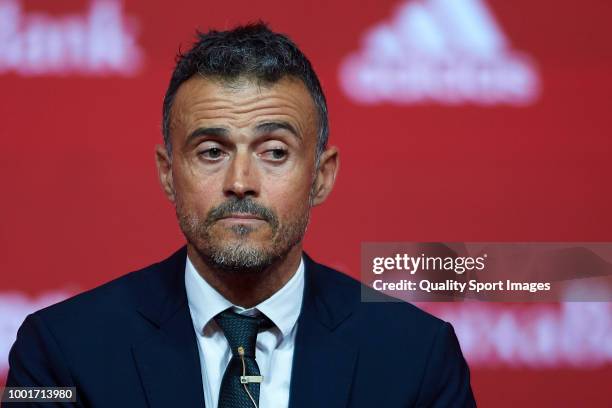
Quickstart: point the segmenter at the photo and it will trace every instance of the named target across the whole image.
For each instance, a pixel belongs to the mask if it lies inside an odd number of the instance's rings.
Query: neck
[[[249,274],[231,273],[211,267],[203,261],[197,250],[189,242],[187,246],[187,252],[190,260],[202,278],[223,296],[233,304],[246,308],[253,307],[267,299],[279,290],[292,278],[299,266],[302,253],[302,246],[301,242],[291,248],[288,254],[261,272]]]

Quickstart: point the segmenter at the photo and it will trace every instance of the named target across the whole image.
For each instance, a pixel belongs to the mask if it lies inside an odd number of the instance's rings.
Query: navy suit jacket
[[[10,353],[7,386],[76,386],[79,405],[94,407],[204,407],[203,389],[197,342],[188,306],[184,281],[186,251],[185,246],[167,259],[29,315],[22,324]],[[339,407],[475,407],[468,368],[451,325],[405,302],[361,302],[361,284],[348,276],[317,263],[305,254],[305,283],[303,303],[298,323],[290,388],[289,408]]]

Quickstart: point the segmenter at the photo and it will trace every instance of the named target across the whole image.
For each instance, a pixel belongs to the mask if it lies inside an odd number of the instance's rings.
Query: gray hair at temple
[[[316,148],[316,162],[318,167],[320,154],[324,151],[327,145],[329,130],[327,107],[326,100],[318,78],[309,61],[292,40],[285,35],[273,32],[264,22],[256,22],[225,31],[211,30],[205,33],[197,32],[197,39],[190,50],[185,53],[179,52],[176,58],[176,65],[164,98],[162,129],[165,147],[171,157],[172,153],[170,134],[170,113],[175,96],[181,84],[196,74],[228,80],[238,79],[243,76],[255,78],[265,84],[272,84],[286,76],[297,78],[303,82],[311,95],[318,114],[318,132]]]

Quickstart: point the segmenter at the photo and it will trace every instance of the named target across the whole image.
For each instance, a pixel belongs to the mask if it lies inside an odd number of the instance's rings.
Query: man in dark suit
[[[361,302],[362,285],[352,278],[317,263],[301,250],[311,207],[323,203],[333,188],[339,162],[337,148],[327,146],[328,127],[326,102],[318,80],[308,60],[287,37],[273,32],[261,23],[201,35],[190,51],[179,57],[164,101],[163,118],[164,144],[157,147],[156,158],[162,188],[174,207],[188,244],[167,259],[27,316],[10,354],[7,386],[75,386],[79,405],[97,407],[199,407],[218,408],[474,406],[467,365],[451,326],[405,302]]]

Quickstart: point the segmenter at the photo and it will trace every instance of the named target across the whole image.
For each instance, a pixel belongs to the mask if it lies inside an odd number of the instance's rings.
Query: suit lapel
[[[156,327],[155,333],[143,342],[133,345],[132,350],[149,404],[152,408],[173,406],[190,407],[204,407],[204,401],[200,362],[196,338],[186,298],[184,283],[184,270],[187,252],[182,248],[165,262],[158,264],[158,268],[147,281],[149,286],[140,302],[139,312]]]
[[[183,247],[167,260],[159,264],[141,284],[149,286],[141,294],[139,311],[155,328],[154,335],[131,347],[149,404],[152,408],[173,406],[204,407],[204,400],[200,362],[196,338],[188,306],[184,282],[184,271],[187,248]],[[322,407],[338,408],[347,406],[358,354],[356,343],[341,337],[338,329],[352,314],[355,298],[349,298],[329,279],[331,272],[317,264],[304,253],[305,265],[305,277],[304,296],[296,336],[290,390],[289,408],[301,408]]]
[[[352,314],[351,301],[343,301],[341,294],[326,286],[332,284],[324,279],[330,274],[304,254],[305,264],[305,283],[303,304],[298,323],[292,371],[289,408],[325,407],[336,408],[347,406],[358,353],[356,342],[348,342],[340,338],[336,329]]]

